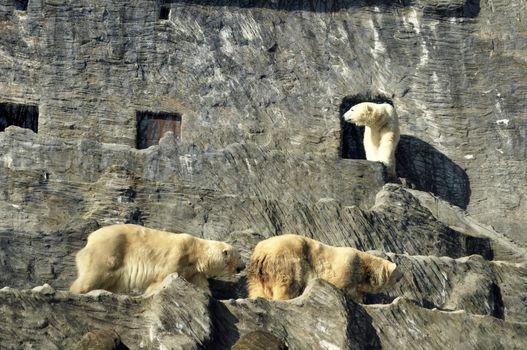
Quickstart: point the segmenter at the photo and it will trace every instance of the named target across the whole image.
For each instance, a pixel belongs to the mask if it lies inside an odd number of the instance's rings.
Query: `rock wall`
[[[7,348],[63,348],[75,343],[87,332],[113,324],[125,345],[131,348],[230,348],[241,335],[261,329],[274,334],[291,349],[377,348],[440,347],[447,343],[474,348],[521,348],[525,340],[527,297],[526,207],[527,179],[527,61],[527,5],[521,0],[469,0],[199,1],[106,1],[29,0],[25,10],[22,1],[0,0],[0,165],[0,286],[26,289],[47,283],[54,288],[35,291],[7,289],[0,292],[2,311],[9,316],[0,329]],[[126,222],[232,242],[247,260],[253,246],[263,238],[288,232],[301,233],[329,244],[353,246],[396,261],[406,275],[393,289],[365,298],[365,305],[354,304],[341,293],[319,281],[301,299],[283,303],[225,299],[246,297],[243,273],[232,280],[210,281],[214,299],[200,295],[189,314],[204,314],[196,323],[173,324],[173,313],[187,312],[164,301],[102,294],[95,297],[72,296],[64,291],[75,277],[74,256],[90,232],[103,225]],[[341,116],[351,104],[364,101],[391,101],[397,109],[403,134],[396,155],[401,184],[388,184],[382,164],[362,160],[361,129],[343,122]],[[155,147],[136,150],[137,111],[178,113],[181,118],[181,137],[168,132]],[[21,119],[35,108],[14,106],[38,106],[38,133],[12,125],[4,130],[7,111],[17,110]],[[174,282],[183,299],[190,300],[198,292]],[[450,336],[461,329],[468,333],[470,341]],[[30,323],[53,313],[56,320]],[[151,326],[161,329],[160,337],[147,330]],[[312,315],[301,325],[294,323],[304,315]],[[149,317],[140,315],[145,308],[153,308]]]
[[[74,140],[135,145],[135,112],[145,110],[182,113],[182,139],[201,148],[219,149],[236,142],[250,142],[266,149],[279,149],[301,154],[311,153],[330,158],[339,158],[341,141],[340,108],[347,98],[382,95],[394,102],[401,120],[403,136],[398,156],[400,174],[412,179],[420,189],[430,191],[469,211],[474,217],[525,245],[525,178],[527,170],[525,76],[525,3],[521,1],[476,0],[362,1],[167,1],[170,11],[168,20],[157,19],[159,5],[154,1],[53,1],[31,0],[26,11],[16,11],[13,0],[1,0],[0,7],[2,60],[0,67],[1,101],[35,104],[39,105],[39,133]]]

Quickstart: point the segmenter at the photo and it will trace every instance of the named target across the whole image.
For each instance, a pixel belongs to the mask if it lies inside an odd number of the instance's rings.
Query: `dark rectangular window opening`
[[[180,139],[181,135],[181,122],[182,116],[178,113],[168,113],[146,112],[136,112],[137,124],[137,128],[136,145],[137,149],[145,149],[153,145],[157,145],[165,133],[171,131],[173,132],[175,137]]]
[[[162,4],[161,6],[160,4],[158,18],[161,20],[168,20],[169,18],[170,13],[170,9],[169,5],[166,5]]]
[[[39,106],[8,103],[0,103],[0,132],[2,132],[9,126],[15,125],[16,126],[30,129],[37,133],[38,129],[38,107]]]
[[[28,0],[13,0],[15,7],[16,10],[27,11],[28,4]]]

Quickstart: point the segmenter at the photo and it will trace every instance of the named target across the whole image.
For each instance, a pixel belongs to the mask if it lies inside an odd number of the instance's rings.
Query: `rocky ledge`
[[[527,323],[499,319],[493,316],[475,315],[465,311],[449,311],[425,308],[405,297],[399,297],[388,304],[361,305],[354,302],[339,290],[322,280],[312,280],[301,297],[288,301],[269,301],[259,298],[254,300],[242,299],[217,300],[174,274],[165,279],[161,292],[149,298],[126,296],[97,291],[82,295],[73,295],[67,292],[57,291],[48,285],[27,290],[0,289],[0,303],[3,316],[0,327],[4,348],[29,348],[31,343],[46,349],[88,349],[95,344],[104,345],[104,349],[152,349],[231,349],[242,335],[266,334],[270,336],[256,338],[270,343],[252,343],[251,349],[271,348],[270,337],[274,337],[279,350],[281,344],[289,349],[409,349],[440,348],[446,344],[454,348],[485,349],[524,349]]]
[[[527,225],[526,68],[527,46],[526,7],[525,0],[135,0],[0,0],[0,289],[0,347],[10,349],[118,348],[143,349],[299,349],[524,349],[527,342]],[[74,255],[91,231],[112,223],[131,223],[233,243],[247,260],[254,245],[262,239],[285,233],[299,233],[332,245],[355,247],[397,262],[405,275],[396,285],[357,304],[327,283],[315,280],[300,298],[284,302],[246,299],[245,275],[210,282],[210,296],[172,275],[160,293],[148,299],[97,291],[81,296],[65,292],[75,277]],[[398,180],[388,184],[382,164],[364,160],[360,128],[342,121],[342,115],[353,103],[381,99],[395,104],[402,132],[396,155]],[[142,137],[139,119],[161,113],[173,115],[176,127],[144,150],[138,142]]]
[[[6,348],[68,348],[97,342],[118,348],[228,349],[239,341],[256,349],[259,342],[275,342],[277,349],[438,348],[443,344],[468,348],[521,348],[526,341],[527,273],[526,250],[492,228],[479,223],[460,208],[432,194],[385,181],[382,165],[362,160],[321,159],[275,150],[266,150],[252,144],[234,144],[219,150],[204,150],[176,139],[169,132],[158,145],[145,150],[108,144],[65,141],[41,137],[23,129],[10,127],[0,137],[4,163],[0,175],[9,190],[4,192],[0,244],[2,270],[0,300],[1,319],[0,334]],[[211,294],[204,293],[174,275],[165,281],[164,290],[151,298],[121,295],[98,291],[76,296],[65,291],[75,278],[74,256],[90,232],[103,225],[118,222],[130,222],[173,231],[185,230],[201,237],[225,240],[233,244],[247,261],[254,246],[260,239],[287,232],[301,233],[329,244],[353,246],[398,263],[404,278],[378,295],[367,295],[361,305],[323,281],[314,282],[300,298],[285,302],[247,299],[244,272],[230,279],[210,280]],[[334,173],[348,174],[345,181]],[[98,164],[104,164],[103,171],[97,171]]]

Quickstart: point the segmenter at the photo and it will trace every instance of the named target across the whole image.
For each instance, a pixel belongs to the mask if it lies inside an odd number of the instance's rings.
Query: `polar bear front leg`
[[[376,161],[376,155],[377,147],[374,142],[373,137],[374,136],[370,127],[366,126],[364,130],[363,144],[365,152],[366,159],[372,161]]]
[[[159,292],[161,285],[162,282],[152,282],[146,290],[143,295],[143,297],[149,297]]]
[[[271,298],[271,296],[267,293],[266,292],[263,285],[258,281],[256,282],[252,282],[248,283],[248,297],[252,299],[259,297],[264,298]]]
[[[378,161],[380,161],[386,166],[387,170],[387,174],[391,177],[396,177],[395,162],[395,150],[398,141],[396,133],[392,131],[389,131],[382,134],[380,141],[378,152]]]
[[[292,293],[291,294],[290,288],[286,285],[283,284],[279,284],[272,287],[272,300],[288,300],[296,297],[297,296]]]

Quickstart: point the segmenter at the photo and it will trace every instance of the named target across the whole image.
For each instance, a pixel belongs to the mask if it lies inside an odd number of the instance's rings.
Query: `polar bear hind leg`
[[[97,289],[113,290],[118,283],[120,278],[120,272],[123,258],[120,254],[102,255],[100,250],[95,251],[90,247],[85,247],[76,254],[76,263],[78,271],[78,277],[70,287],[70,291],[74,293],[86,293],[92,290]],[[109,242],[108,248],[113,248],[114,242]],[[113,252],[118,252],[118,250]]]

